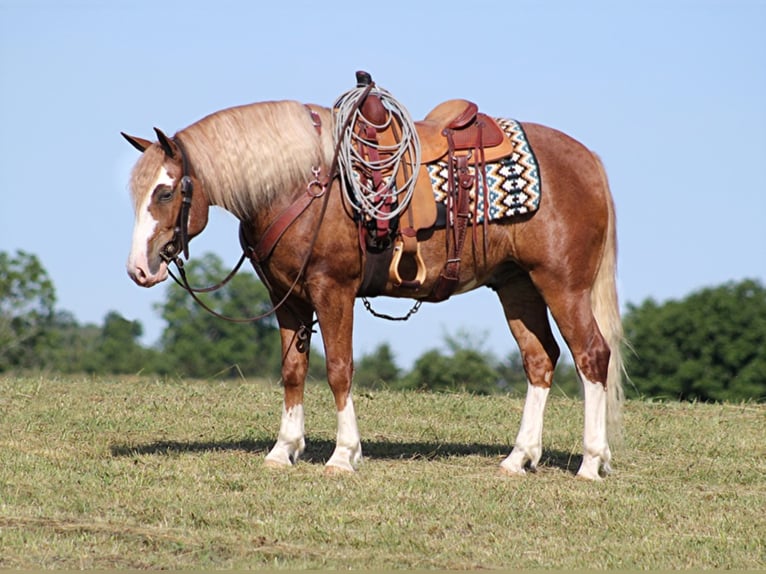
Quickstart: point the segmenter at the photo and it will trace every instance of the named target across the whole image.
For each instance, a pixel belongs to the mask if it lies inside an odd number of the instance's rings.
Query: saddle
[[[425,165],[438,161],[446,156],[449,150],[447,132],[451,132],[455,151],[469,151],[483,147],[486,161],[496,160],[510,155],[513,149],[512,145],[503,131],[494,120],[485,114],[478,111],[478,107],[475,103],[462,99],[452,99],[444,102],[435,107],[423,120],[415,122],[421,145],[421,160]]]
[[[424,299],[430,301],[441,301],[449,298],[457,287],[462,249],[468,224],[472,217],[469,206],[470,193],[488,193],[485,178],[476,174],[485,174],[485,164],[512,155],[513,144],[494,119],[479,111],[475,103],[462,99],[452,99],[439,104],[423,120],[414,122],[420,143],[421,164],[413,194],[408,206],[399,219],[397,228],[393,232],[393,247],[388,258],[387,250],[368,249],[368,262],[362,294],[371,295],[380,294],[387,284],[417,291],[426,279],[426,267],[420,254],[419,233],[434,228],[437,221],[437,209],[427,165],[437,162],[446,162],[450,169],[448,206],[445,221],[447,236],[447,260],[435,287]],[[365,128],[367,139],[381,146],[395,146],[398,141],[398,133],[390,127],[373,134],[370,125],[381,125],[382,108],[373,95],[369,97],[362,107],[363,116],[371,120]],[[379,221],[375,233],[382,238],[387,230],[381,229]],[[395,174],[397,185],[410,174]],[[382,262],[388,261],[388,274],[382,273]],[[367,243],[368,248],[375,243],[368,234]],[[476,230],[474,225],[474,241],[476,241]],[[484,205],[488,204],[486,195]]]

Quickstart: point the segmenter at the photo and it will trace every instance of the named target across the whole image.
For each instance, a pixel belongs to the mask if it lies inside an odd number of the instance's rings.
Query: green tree
[[[751,399],[766,400],[766,291],[758,281],[745,280],[738,283],[731,282],[719,287],[709,288],[693,293],[683,300],[659,304],[650,299],[638,306],[629,305],[624,321],[625,333],[635,352],[633,357],[629,356],[628,370],[633,383],[640,394],[650,396],[661,396],[686,400],[721,401],[733,401]]]
[[[355,362],[355,368],[354,381],[357,386],[366,388],[377,389],[395,386],[401,375],[401,371],[396,364],[390,345],[384,342],[378,346],[372,353],[363,355],[360,360]]]
[[[36,339],[35,351],[38,361],[38,367],[48,370],[63,373],[80,373],[88,371],[89,364],[101,337],[101,328],[96,325],[80,325],[70,311],[56,311],[41,336]]]
[[[34,350],[54,314],[55,294],[54,286],[42,264],[35,255],[19,250],[13,256],[5,252],[0,252],[0,371],[12,368],[28,368],[40,365]]]
[[[151,349],[146,349],[140,344],[139,339],[143,332],[141,322],[128,320],[115,311],[111,311],[106,316],[95,344],[91,344],[89,351],[83,361],[83,370],[94,373],[131,374],[142,372],[151,372],[156,368],[155,359],[156,352]]]
[[[434,391],[464,390],[478,394],[490,394],[500,391],[500,375],[496,367],[496,359],[482,347],[484,335],[477,337],[464,330],[459,330],[456,336],[445,335],[446,354],[437,348],[427,351],[417,359],[412,369],[399,383],[398,387]]]
[[[279,376],[281,361],[280,342],[275,318],[271,316],[262,320],[248,323],[233,323],[213,316],[200,306],[178,285],[173,284],[168,288],[166,301],[158,306],[166,325],[161,340],[163,354],[160,368],[163,372],[201,378],[245,376]],[[199,295],[201,299],[219,314],[235,317],[253,316],[271,308],[271,302],[265,286],[252,273],[239,273],[224,287],[212,293]],[[227,273],[219,257],[213,254],[207,254],[185,267],[189,281],[193,286],[206,286],[217,282]]]
[[[522,357],[518,350],[514,350],[502,361],[497,364],[496,368],[499,378],[499,386],[502,391],[511,394],[525,393],[527,388],[527,377],[524,369]]]

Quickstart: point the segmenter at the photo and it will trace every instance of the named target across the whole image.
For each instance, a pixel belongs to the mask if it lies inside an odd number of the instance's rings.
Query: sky
[[[766,281],[766,0],[665,0],[627,1],[513,0],[450,2],[388,0],[384,2],[179,0],[0,0],[0,251],[37,254],[55,284],[58,309],[72,312],[79,322],[100,324],[110,310],[142,323],[147,345],[157,340],[164,326],[155,305],[164,300],[166,284],[148,290],[135,286],[124,271],[134,222],[127,181],[138,153],[120,137],[120,130],[150,139],[154,125],[171,134],[219,109],[257,101],[290,99],[330,106],[338,95],[355,86],[355,70],[366,70],[418,119],[446,98],[469,98],[490,115],[546,124],[568,133],[598,153],[606,166],[617,210],[619,292],[623,308],[647,300],[680,299],[697,290],[747,278]],[[494,293],[483,288],[439,304],[426,304],[405,324],[371,318],[358,301],[354,337],[357,358],[388,341],[400,366],[407,367],[426,350],[443,347],[444,336],[462,333],[476,346],[503,358],[515,348]],[[237,223],[231,215],[214,208],[207,230],[191,243],[192,258],[212,251],[232,266],[238,259]],[[410,301],[376,298],[374,306],[388,313],[405,312]]]

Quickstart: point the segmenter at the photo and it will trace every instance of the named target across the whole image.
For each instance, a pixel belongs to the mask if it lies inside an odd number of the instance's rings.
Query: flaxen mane
[[[321,138],[305,105],[294,101],[259,103],[231,108],[214,113],[180,131],[176,136],[183,144],[194,172],[200,180],[211,204],[222,207],[240,218],[248,218],[257,210],[270,202],[279,193],[292,191],[298,186],[305,186],[312,178],[312,167],[329,166],[333,151],[331,113],[326,109],[319,110],[323,126]],[[162,160],[160,146],[154,146],[146,151],[134,170],[131,184],[132,190],[147,190],[152,182],[144,181],[156,175]]]
[[[298,185],[305,186],[312,177],[312,167],[330,163],[332,151],[331,129],[329,113],[324,119],[327,125],[323,131],[329,138],[329,154],[323,151],[319,135],[312,123],[308,109],[301,103],[290,101],[261,103],[231,108],[211,115],[181,131],[178,136],[185,145],[193,169],[201,180],[212,204],[221,206],[241,218],[248,217],[261,206],[266,205],[280,192],[291,191]]]

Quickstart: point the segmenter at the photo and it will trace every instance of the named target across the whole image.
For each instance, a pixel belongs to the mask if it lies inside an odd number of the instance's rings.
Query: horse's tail
[[[591,293],[592,309],[601,333],[605,338],[611,352],[606,384],[607,394],[607,425],[609,438],[612,443],[619,443],[621,436],[621,405],[624,397],[622,385],[624,370],[622,351],[624,337],[617,292],[616,277],[617,244],[614,203],[603,164],[599,158],[593,154],[602,176],[608,213],[608,218],[605,242],[598,270]]]

